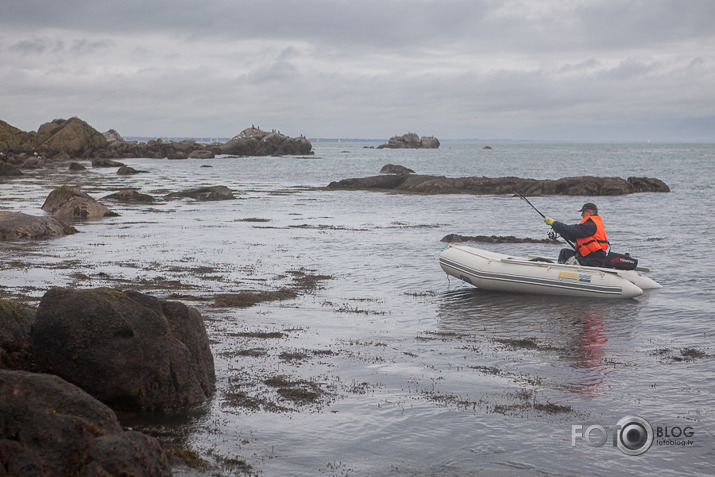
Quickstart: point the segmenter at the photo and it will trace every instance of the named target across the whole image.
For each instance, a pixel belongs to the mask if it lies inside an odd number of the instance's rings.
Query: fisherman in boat
[[[593,203],[585,203],[580,211],[583,219],[579,224],[568,225],[548,217],[544,217],[544,222],[552,227],[554,231],[564,238],[575,242],[575,249],[561,249],[558,260],[559,263],[566,263],[574,256],[580,265],[599,267],[603,266],[607,255],[609,244],[602,218],[598,214],[598,207]]]

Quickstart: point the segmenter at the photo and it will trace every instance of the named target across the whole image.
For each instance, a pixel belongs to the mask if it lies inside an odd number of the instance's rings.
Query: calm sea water
[[[202,311],[212,342],[218,377],[216,397],[199,413],[177,420],[132,420],[131,424],[198,453],[215,467],[207,473],[239,473],[238,461],[245,461],[257,475],[538,475],[665,474],[712,475],[715,471],[713,341],[715,310],[715,252],[711,243],[715,145],[593,145],[493,144],[489,151],[480,144],[445,143],[437,150],[374,150],[361,143],[314,143],[315,157],[253,158],[175,161],[135,159],[121,161],[147,173],[120,177],[114,169],[28,171],[26,177],[0,183],[0,209],[42,215],[40,207],[51,190],[63,184],[78,185],[98,199],[127,186],[155,196],[199,186],[226,185],[234,191],[237,200],[220,202],[160,201],[148,206],[104,202],[121,216],[75,225],[82,233],[50,241],[0,243],[0,297],[28,297],[35,305],[50,286],[132,286],[159,297],[176,296]],[[578,222],[580,205],[589,200],[598,204],[615,251],[632,253],[663,287],[633,300],[608,301],[487,293],[447,277],[437,264],[443,237],[449,233],[545,238],[548,230],[537,213],[513,196],[414,195],[314,190],[338,179],[374,175],[387,163],[404,165],[423,175],[553,178],[582,175],[659,177],[673,192],[612,197],[536,197],[531,201],[544,213],[564,222]],[[628,456],[608,442],[597,448],[572,433],[573,426],[612,426],[626,416],[640,416],[662,435],[643,456]],[[329,277],[319,289],[294,299],[238,309],[212,307],[212,295],[284,286],[296,270]],[[298,403],[282,398],[265,380],[276,375],[322,393],[315,403]],[[558,255],[559,245],[493,244],[476,246],[514,255]],[[242,393],[263,404],[253,407],[233,405],[230,397]],[[261,337],[258,332],[280,332],[277,338]],[[201,474],[199,470],[177,469],[178,474]]]

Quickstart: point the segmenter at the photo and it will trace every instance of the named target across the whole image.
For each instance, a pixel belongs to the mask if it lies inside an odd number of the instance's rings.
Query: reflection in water
[[[467,288],[449,291],[442,295],[437,316],[443,332],[476,335],[484,347],[492,348],[492,353],[486,357],[496,363],[509,359],[504,353],[521,352],[520,372],[539,374],[539,382],[549,383],[548,387],[592,397],[606,393],[608,389],[607,377],[619,363],[619,343],[628,341],[632,330],[631,320],[639,305],[635,300],[589,300],[580,298],[500,293]]]

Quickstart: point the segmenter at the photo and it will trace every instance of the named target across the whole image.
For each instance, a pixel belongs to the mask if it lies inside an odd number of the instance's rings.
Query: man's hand
[[[545,223],[550,226],[554,223],[555,220],[549,217],[545,217],[544,220]]]

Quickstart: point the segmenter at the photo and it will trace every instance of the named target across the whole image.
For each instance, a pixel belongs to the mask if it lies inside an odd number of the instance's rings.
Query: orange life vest
[[[586,256],[592,253],[600,250],[607,251],[609,244],[604,225],[600,216],[595,215],[584,218],[581,222],[581,224],[585,223],[587,220],[591,220],[597,225],[597,230],[595,234],[589,237],[577,239],[575,243],[576,249],[581,256]]]

